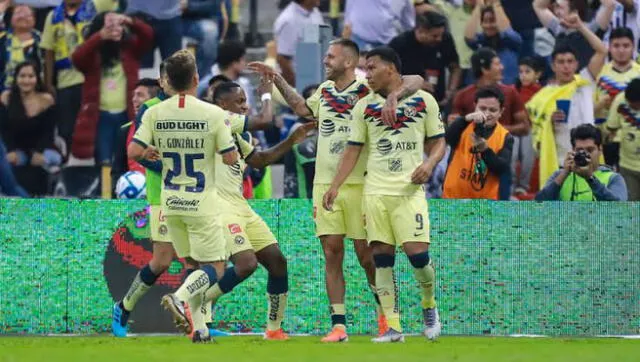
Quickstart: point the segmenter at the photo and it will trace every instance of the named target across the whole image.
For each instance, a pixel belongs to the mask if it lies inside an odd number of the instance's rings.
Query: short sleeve
[[[254,152],[255,148],[252,144],[251,141],[251,137],[246,137],[250,139],[245,139],[244,134],[234,134],[234,137],[238,146],[240,152],[243,158],[246,159]],[[250,136],[247,132],[246,134]]]
[[[235,144],[233,136],[232,137],[231,127],[227,119],[223,122],[218,119],[214,121],[217,126],[215,130],[215,136],[216,150],[219,154],[223,154],[235,150]]]
[[[442,120],[439,106],[437,102],[434,97],[429,94],[423,96],[424,102],[425,100],[427,115],[423,118],[425,130],[424,128],[426,138],[428,139],[440,137],[444,136],[445,130]]]
[[[306,101],[306,105],[311,112],[313,116],[313,118],[318,119],[319,113],[320,103],[322,95],[322,89],[325,87],[321,84],[316,90]]]
[[[298,40],[299,35],[297,30],[295,26],[290,22],[284,22],[276,31],[275,37],[277,46],[277,54],[290,57],[294,57]]]
[[[54,11],[50,11],[46,18],[44,28],[41,37],[40,47],[47,50],[53,50],[55,41],[55,33],[52,22],[53,12]]]
[[[445,49],[444,56],[447,67],[448,66],[455,63],[455,64],[459,64],[459,56],[455,46],[455,43],[452,36],[451,35],[447,33],[445,43]]]
[[[614,100],[611,106],[607,121],[606,122],[606,128],[614,130],[621,128],[622,124],[621,116],[618,110],[624,98],[624,92],[618,95]]]
[[[153,144],[153,137],[152,128],[154,113],[152,109],[150,109],[142,116],[142,121],[137,130],[133,138],[133,142],[135,142],[146,148],[148,145]]]
[[[228,122],[230,127],[231,133],[242,133],[248,130],[248,116],[230,112],[226,112],[226,119]]]
[[[525,111],[525,108],[524,103],[518,93],[516,89],[512,86],[507,86],[508,88],[507,92],[505,92],[505,96],[506,94],[510,98],[511,106],[511,110],[512,114],[514,114],[520,112]]]
[[[368,131],[367,128],[367,124],[364,118],[364,113],[367,102],[365,97],[357,103],[352,111],[352,118],[349,137],[348,144],[355,145],[364,145],[367,141],[367,135]]]

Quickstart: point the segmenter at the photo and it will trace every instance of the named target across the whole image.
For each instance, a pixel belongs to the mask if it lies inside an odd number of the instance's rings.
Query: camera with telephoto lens
[[[590,154],[587,151],[583,150],[579,150],[575,153],[574,158],[574,162],[577,167],[581,168],[589,165],[591,158]]]

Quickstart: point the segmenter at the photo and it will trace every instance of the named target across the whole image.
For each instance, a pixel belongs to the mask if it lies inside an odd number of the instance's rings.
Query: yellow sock
[[[206,323],[205,315],[203,312],[203,296],[202,295],[191,298],[189,306],[191,314],[193,325],[193,330],[208,330]]]
[[[332,324],[332,328],[340,328],[346,331],[346,308],[344,304],[331,304],[330,309]]]
[[[218,283],[216,283],[205,292],[205,301],[209,301],[211,304],[215,304],[217,301],[224,293],[220,288]]]
[[[280,329],[283,321],[287,302],[287,296],[286,292],[281,294],[267,294],[268,298],[267,330],[271,331],[275,331]]]
[[[402,328],[400,322],[400,316],[398,306],[396,289],[397,287],[392,267],[376,267],[376,288],[378,297],[389,327],[399,332],[402,332]]]
[[[377,316],[379,317],[383,315],[384,315],[384,313],[380,304],[380,300],[377,294],[376,286],[370,284],[369,286],[372,293],[373,293],[376,303],[375,305],[376,309]]]
[[[432,308],[436,308],[435,293],[435,271],[431,263],[430,263],[422,268],[414,268],[414,274],[419,284],[422,294],[421,305],[423,309]]]

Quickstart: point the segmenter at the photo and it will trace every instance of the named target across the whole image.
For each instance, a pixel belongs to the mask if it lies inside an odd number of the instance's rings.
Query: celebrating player
[[[389,126],[383,123],[381,114],[386,95],[393,94],[401,87],[401,66],[399,57],[390,47],[376,48],[368,54],[366,63],[368,84],[374,92],[358,102],[352,112],[351,133],[336,175],[323,197],[323,207],[329,211],[334,210],[343,190],[341,186],[356,172],[360,172],[361,160],[367,158],[363,208],[366,220],[367,237],[372,248],[375,267],[376,288],[389,328],[385,334],[373,339],[374,342],[404,342],[400,320],[393,269],[396,247],[401,245],[411,264],[422,292],[422,305],[426,336],[430,339],[436,339],[441,329],[434,296],[435,273],[428,254],[429,240],[429,226],[426,197],[423,185],[429,178],[434,168],[445,154],[444,127],[440,119],[438,103],[431,95],[421,90],[416,92],[400,101],[397,111],[397,120]],[[423,162],[423,150],[429,155],[428,160]],[[361,152],[366,144],[367,152]]]
[[[266,268],[268,273],[267,289],[268,299],[267,327],[263,338],[269,340],[284,340],[288,339],[281,326],[287,301],[288,285],[287,262],[278,246],[277,241],[262,218],[254,211],[243,196],[243,176],[246,165],[256,168],[262,168],[278,160],[296,144],[303,140],[314,124],[309,123],[300,127],[284,141],[265,151],[256,151],[252,144],[251,134],[247,132],[233,134],[240,154],[240,159],[236,164],[228,166],[222,164],[217,156],[216,176],[219,198],[215,207],[226,211],[222,216],[223,226],[233,267],[228,268],[220,281],[205,293],[205,301],[215,301],[224,294],[228,293],[237,285],[248,277],[256,270],[258,262]],[[213,103],[230,112],[230,117],[246,114],[249,110],[245,93],[237,83],[227,82],[216,87]],[[203,326],[202,321],[211,308],[205,308],[200,311],[193,311],[193,322],[197,329]],[[263,102],[269,99],[263,94]],[[271,107],[270,102],[262,107]],[[197,316],[198,312],[205,315]]]
[[[192,333],[192,326],[187,317],[187,308],[201,308],[202,294],[223,276],[226,258],[226,246],[217,208],[209,207],[218,199],[215,184],[215,156],[219,153],[224,164],[231,165],[237,162],[238,156],[226,113],[218,107],[199,100],[195,96],[199,80],[193,55],[183,49],[165,60],[165,69],[169,86],[176,92],[174,96],[147,110],[133,140],[128,149],[129,157],[134,159],[149,158],[162,160],[162,176],[164,187],[161,192],[162,206],[171,239],[177,255],[188,259],[192,264],[199,265],[199,269],[190,274],[182,285],[175,293],[166,295],[162,298],[162,305],[171,312],[178,328],[187,334]]]
[[[147,199],[150,205],[149,215],[151,238],[153,245],[153,255],[151,261],[138,272],[124,298],[114,304],[112,316],[112,333],[118,337],[125,337],[127,333],[127,325],[128,319],[137,302],[150,288],[156,281],[170,266],[175,254],[169,235],[169,230],[161,210],[160,194],[162,186],[161,174],[162,170],[162,165],[161,161],[151,162],[142,159],[141,164],[146,167]],[[271,110],[270,101],[265,101],[261,113],[252,116],[236,115],[229,118],[232,132],[238,133],[248,130],[262,129],[270,125],[273,115]],[[137,126],[138,128],[147,109],[163,101],[174,94],[166,80],[166,74],[163,61],[160,65],[160,77],[159,81],[162,91],[157,96],[144,103],[137,115]],[[258,89],[261,95],[271,91],[263,86]],[[187,276],[197,267],[187,265]]]
[[[360,161],[342,187],[340,196],[336,201],[333,211],[329,212],[322,208],[322,196],[328,189],[337,169],[340,156],[343,153],[351,125],[352,110],[355,104],[370,93],[366,82],[356,79],[355,70],[359,61],[359,49],[355,43],[346,39],[339,39],[331,42],[324,60],[327,81],[320,85],[314,95],[305,101],[278,73],[263,63],[249,63],[250,68],[274,79],[274,83],[289,105],[298,116],[306,118],[315,118],[319,123],[319,133],[313,194],[314,216],[316,224],[316,235],[320,238],[325,257],[326,287],[331,309],[332,330],[321,340],[325,342],[341,342],[349,340],[346,330],[345,285],[343,270],[344,248],[344,237],[352,239],[360,265],[364,268],[370,288],[376,298],[378,317],[378,331],[380,335],[386,332],[387,327],[375,290],[375,271],[370,249],[367,245],[361,206],[362,192],[365,170],[365,160]],[[420,89],[423,83],[422,76],[408,76],[402,79],[403,84],[388,95],[383,114],[386,121],[395,121],[395,108],[397,100]]]

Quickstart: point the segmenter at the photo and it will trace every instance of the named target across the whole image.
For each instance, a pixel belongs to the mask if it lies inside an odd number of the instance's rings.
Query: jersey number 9
[[[196,179],[196,186],[186,186],[184,191],[188,192],[199,193],[204,191],[205,185],[205,175],[201,172],[194,170],[194,161],[204,159],[204,153],[199,153],[197,154],[184,154],[184,163],[185,167],[184,174],[188,177]],[[166,189],[175,191],[180,190],[180,185],[172,183],[173,178],[181,175],[183,171],[182,168],[182,158],[180,154],[175,152],[164,152],[162,155],[163,158],[171,159],[173,163],[173,168],[167,171],[164,181],[164,188]]]

